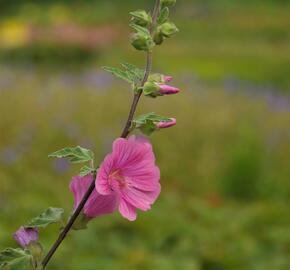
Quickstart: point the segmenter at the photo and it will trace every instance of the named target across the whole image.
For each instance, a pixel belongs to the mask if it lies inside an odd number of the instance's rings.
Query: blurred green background
[[[115,269],[208,270],[290,270],[290,264],[290,162],[290,0],[179,0],[171,15],[181,32],[154,51],[154,71],[174,75],[173,84],[183,89],[179,95],[151,100],[143,97],[138,113],[153,112],[177,118],[178,123],[176,127],[153,134],[152,140],[162,175],[162,194],[149,213],[140,213],[136,222],[130,223],[116,214],[99,218],[91,222],[88,230],[71,234],[53,259],[48,269],[63,270]],[[133,50],[128,41],[128,12],[140,8],[152,8],[153,1],[116,0],[58,1],[1,0],[0,5],[0,247],[16,246],[11,235],[20,226],[49,206],[64,207],[69,215],[72,207],[72,197],[68,189],[70,178],[79,171],[79,166],[71,166],[64,161],[47,159],[48,154],[62,147],[79,145],[93,149],[99,162],[110,151],[112,142],[120,133],[126,119],[132,94],[126,84],[101,71],[102,64],[115,66],[125,61],[144,67],[144,54]],[[56,236],[59,227],[53,226],[40,233],[47,251]]]

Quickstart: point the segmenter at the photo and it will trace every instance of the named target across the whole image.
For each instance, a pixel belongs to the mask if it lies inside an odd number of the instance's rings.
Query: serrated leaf
[[[103,66],[102,69],[108,72],[109,72],[117,77],[130,83],[133,83],[134,81],[127,72],[119,68],[110,67],[106,66]]]
[[[137,80],[142,80],[142,79],[144,75],[144,70],[141,69],[132,64],[128,63],[123,63],[121,64],[126,70],[128,74],[129,72],[134,79],[134,81]]]
[[[168,7],[164,7],[161,11],[159,16],[157,20],[158,24],[160,24],[160,25],[164,23],[168,20],[169,16],[169,9]]]
[[[91,150],[83,148],[79,146],[75,147],[70,147],[64,148],[53,153],[48,156],[51,157],[60,158],[64,158],[68,159],[71,163],[80,163],[89,161],[93,160],[94,156],[93,152]]]
[[[137,31],[138,32],[147,36],[150,36],[150,33],[148,29],[146,28],[133,23],[129,25],[131,27]]]
[[[95,169],[85,165],[86,166],[83,166],[80,170],[79,176],[83,177],[93,172],[94,172]]]
[[[24,270],[28,269],[31,258],[31,257],[30,253],[26,250],[21,249],[19,248],[15,249],[11,248],[6,249],[0,253],[0,269],[3,270]]]
[[[25,227],[41,227],[43,228],[50,224],[59,222],[63,219],[62,218],[64,211],[64,209],[60,208],[49,207],[49,208],[38,216],[34,218],[29,222],[27,223]]]

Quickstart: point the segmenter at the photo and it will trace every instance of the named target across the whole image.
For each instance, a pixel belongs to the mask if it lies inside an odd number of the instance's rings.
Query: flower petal
[[[126,201],[122,199],[121,198],[119,206],[119,210],[122,216],[130,221],[132,221],[136,220],[137,217],[136,208],[131,205],[131,204]]]
[[[114,194],[110,195],[102,195],[94,191],[92,195],[90,197],[84,208],[84,213],[85,213],[87,217],[91,218],[96,217],[101,215],[113,213],[116,210],[117,206],[119,200],[117,195]]]

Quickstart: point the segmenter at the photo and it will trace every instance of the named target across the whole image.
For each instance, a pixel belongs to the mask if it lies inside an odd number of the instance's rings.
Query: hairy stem
[[[50,260],[53,256],[56,251],[66,237],[68,233],[71,229],[74,223],[80,214],[84,206],[95,188],[95,184],[96,172],[94,171],[92,178],[92,182],[90,186],[84,196],[82,200],[64,228],[61,232],[42,262],[42,270],[44,270]],[[126,138],[130,131],[131,123],[133,119],[138,103],[142,94],[142,91],[137,92],[139,93],[134,94],[133,102],[132,102],[130,110],[126,124],[121,135],[122,138]],[[151,72],[152,66],[152,52],[147,52],[146,61],[146,67],[143,79],[141,83],[141,88],[146,83]],[[150,26],[149,30],[152,36],[156,23],[157,19],[160,9],[160,0],[156,0],[155,5],[152,16],[152,23]]]

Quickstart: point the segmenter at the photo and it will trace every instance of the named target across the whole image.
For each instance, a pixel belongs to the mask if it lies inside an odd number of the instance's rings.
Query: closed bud
[[[161,3],[163,7],[167,7],[165,6],[169,7],[173,7],[176,3],[176,0],[161,0]]]
[[[38,229],[36,228],[28,228],[21,226],[14,234],[13,236],[14,238],[21,247],[25,248],[29,246],[30,244],[38,241]]]
[[[159,31],[161,32],[163,36],[167,38],[171,37],[179,31],[175,24],[171,22],[166,22],[159,27]]]
[[[154,82],[158,83],[163,84],[167,82],[170,82],[172,80],[172,76],[160,74],[161,73],[154,73],[149,76],[148,81]]]
[[[130,15],[132,15],[132,21],[133,23],[143,27],[147,27],[152,21],[151,16],[144,10],[137,10],[133,12],[130,12]]]
[[[159,85],[159,91],[161,95],[166,95],[175,94],[180,92],[180,89],[169,85],[164,84],[160,84],[162,85]]]
[[[172,126],[176,125],[176,119],[174,118],[170,118],[170,121],[158,122],[156,125],[157,128],[160,129],[172,127]]]
[[[154,34],[154,38],[153,38],[156,45],[161,45],[163,43],[164,39],[164,37],[160,31],[158,31]]]
[[[147,51],[151,51],[155,44],[152,39],[151,36],[149,36],[139,33],[134,33],[131,37],[131,43],[134,48],[138,50]]]
[[[160,96],[167,95],[175,94],[180,92],[180,89],[163,83],[158,83],[153,81],[150,81],[146,82],[143,88],[143,91],[145,96],[154,97]],[[163,81],[164,80],[164,76],[159,74],[154,74],[151,76],[162,76]]]

